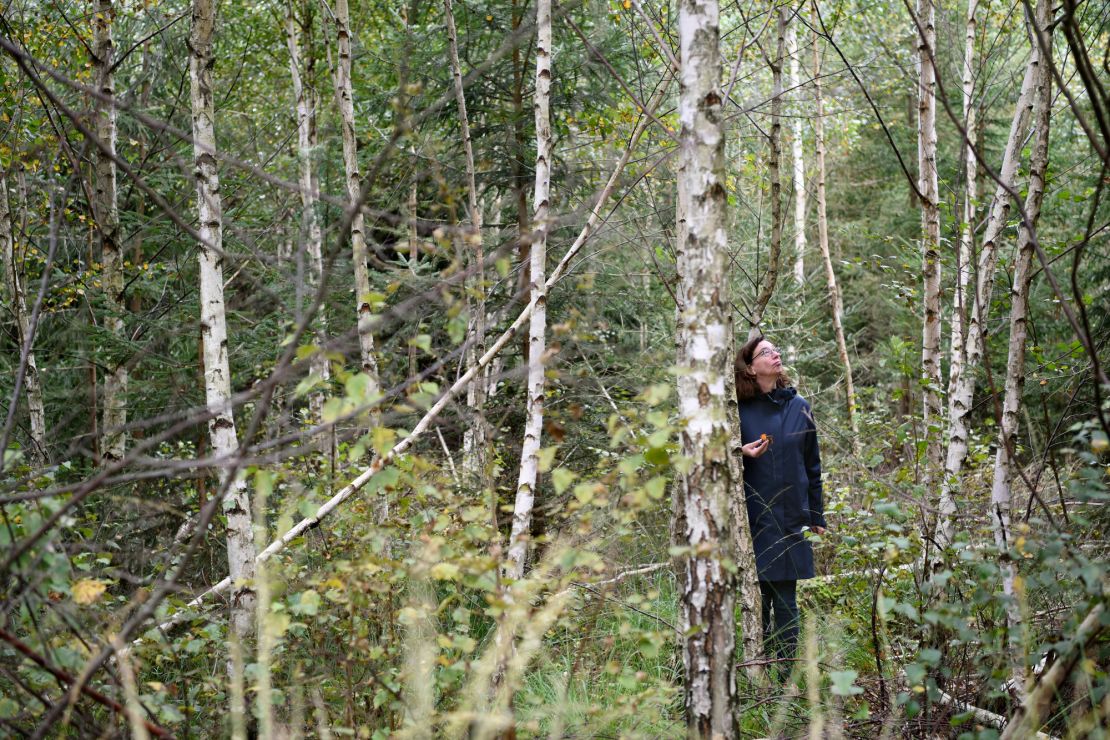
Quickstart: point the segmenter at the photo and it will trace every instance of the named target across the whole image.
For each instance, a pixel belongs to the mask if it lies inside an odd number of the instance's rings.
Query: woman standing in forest
[[[827,531],[823,511],[821,471],[816,429],[809,404],[788,383],[778,349],[758,334],[745,343],[736,356],[736,383],[741,424],[746,502],[755,551],[761,592],[765,651],[769,658],[790,659],[796,654],[799,628],[799,613],[796,598],[796,581],[814,577],[813,550],[802,534],[806,528],[819,535]]]

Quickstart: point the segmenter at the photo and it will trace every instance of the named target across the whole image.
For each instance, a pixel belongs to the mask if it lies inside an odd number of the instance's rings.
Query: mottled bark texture
[[[239,448],[232,408],[223,276],[222,207],[216,153],[213,88],[213,34],[216,16],[213,0],[193,0],[189,64],[195,185],[197,197],[197,229],[202,240],[199,246],[200,285],[199,295],[206,401],[211,418],[208,424],[212,455],[219,460],[221,486],[226,489],[223,509],[227,518],[227,553],[231,586],[231,628],[240,639],[251,633],[255,606],[255,558],[250,501],[245,481],[239,476],[228,481],[228,470]]]
[[[795,251],[793,267],[793,277],[799,289],[805,285],[805,253],[807,245],[806,228],[807,195],[805,178],[803,113],[804,103],[800,87],[800,61],[796,27],[794,23],[788,23],[786,30],[786,42],[789,59],[789,85],[792,95],[797,102],[792,119],[792,140],[791,144],[794,199],[794,239]]]
[[[350,22],[348,0],[335,0],[335,20],[338,54],[335,82],[342,134],[346,192],[350,203],[348,207],[354,210],[350,230],[356,302],[357,324],[361,370],[370,380],[368,396],[374,398],[380,395],[380,382],[372,330],[373,314],[369,299],[370,283],[364,220],[359,207],[361,184],[353,100]],[[378,425],[378,414],[376,410],[370,414],[370,427]]]
[[[518,579],[523,575],[527,556],[538,469],[538,459],[543,421],[544,372],[546,317],[546,242],[549,223],[552,134],[550,119],[550,100],[552,77],[551,51],[552,39],[551,0],[537,0],[536,72],[534,102],[536,137],[535,179],[529,269],[531,303],[535,305],[530,319],[527,361],[527,410],[521,459],[505,573],[509,578]]]
[[[681,546],[687,548],[678,566],[682,584],[679,611],[679,631],[684,635],[685,705],[689,733],[702,737],[735,738],[735,576],[725,563],[732,558],[732,506],[743,506],[742,501],[732,501],[734,466],[729,462],[731,433],[728,421],[728,376],[732,371],[732,317],[728,277],[729,272],[719,36],[719,7],[716,0],[681,0],[679,4],[680,83],[679,114],[679,208],[685,219],[677,247],[678,291],[681,296],[676,330],[678,347],[678,394],[682,455],[689,460],[687,470],[676,474],[674,532]]]
[[[127,421],[126,395],[129,377],[126,353],[121,350],[127,343],[122,295],[124,287],[123,265],[120,237],[116,168],[114,159],[117,145],[117,116],[113,98],[114,92],[114,48],[112,25],[115,12],[112,0],[97,0],[93,17],[93,64],[96,87],[102,97],[96,100],[95,131],[103,146],[95,148],[94,211],[99,241],[105,312],[101,321],[111,339],[102,395],[102,415],[100,448],[102,461],[111,462],[123,459],[126,447],[126,436],[123,429]]]
[[[936,94],[936,74],[934,56],[936,48],[935,7],[933,0],[918,0],[915,33],[918,73],[918,189],[921,195],[923,307],[922,351],[923,420],[927,442],[925,466],[926,490],[940,478],[944,455],[943,440],[941,436],[943,419],[941,367],[941,268],[939,190],[937,165]]]
[[[307,290],[311,302],[321,282],[323,270],[323,234],[317,209],[318,193],[318,181],[315,165],[317,146],[317,108],[318,96],[314,86],[315,53],[312,41],[314,32],[314,4],[310,2],[301,3],[299,18],[297,12],[298,4],[295,0],[289,4],[286,20],[286,33],[297,133],[298,184],[301,202],[301,221],[300,246],[307,260]],[[323,423],[323,411],[326,384],[330,377],[330,368],[325,349],[327,341],[326,317],[322,304],[316,315],[309,318],[317,348],[310,360],[311,373],[322,383],[309,395],[310,421],[313,425]]]
[[[1051,107],[1051,72],[1048,64],[1040,62],[1037,66],[1033,97],[1033,122],[1035,133],[1030,159],[1029,180],[1024,208],[1026,218],[1019,227],[1018,250],[1011,291],[1010,329],[1003,409],[995,458],[991,497],[992,528],[1000,556],[1000,564],[1006,601],[1008,653],[1013,682],[1020,696],[1024,694],[1025,675],[1021,602],[1024,596],[1020,589],[1015,564],[1015,544],[1011,530],[1011,487],[1016,461],[1022,390],[1024,385],[1029,293],[1033,269],[1035,229],[1044,195],[1049,152],[1049,134]],[[1042,36],[1044,47],[1051,48],[1048,2],[1040,0],[1035,9],[1034,32]]]
[[[936,540],[941,547],[950,544],[955,534],[956,497],[959,492],[962,468],[967,456],[970,432],[968,418],[973,403],[976,377],[972,369],[981,366],[986,328],[993,291],[1000,239],[1011,211],[1011,191],[1014,187],[1021,158],[1021,152],[1033,106],[1033,90],[1040,59],[1039,49],[1034,44],[1015,109],[999,175],[1000,182],[995,191],[990,205],[977,267],[978,278],[967,313],[963,362],[957,367],[955,376],[950,382],[948,409],[947,451],[939,501]]]
[[[967,288],[971,274],[971,262],[974,252],[974,237],[978,194],[976,142],[975,77],[974,72],[977,0],[969,0],[965,28],[965,45],[961,84],[965,135],[963,150],[965,193],[961,211],[960,238],[957,254],[956,272],[951,319],[950,362],[947,397],[951,400],[966,359],[966,323],[968,304]]]

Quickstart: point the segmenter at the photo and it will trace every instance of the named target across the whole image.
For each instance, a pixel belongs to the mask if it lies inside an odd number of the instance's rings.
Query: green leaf
[[[552,482],[555,488],[557,494],[562,494],[577,476],[576,472],[561,467],[551,471]]]
[[[345,407],[344,399],[335,397],[327,399],[322,410],[322,418],[325,423],[332,423],[336,421],[344,415]]]
[[[832,693],[839,696],[851,696],[863,693],[863,688],[854,685],[854,681],[858,676],[857,671],[851,670],[844,671],[834,671],[829,674],[832,684]]]
[[[665,477],[661,476],[656,476],[647,482],[644,487],[648,494],[653,499],[658,500],[662,499],[665,494],[667,481]]]
[[[320,595],[314,590],[306,590],[300,594],[297,604],[291,608],[291,611],[297,614],[304,615],[315,616],[318,612],[321,601]]]

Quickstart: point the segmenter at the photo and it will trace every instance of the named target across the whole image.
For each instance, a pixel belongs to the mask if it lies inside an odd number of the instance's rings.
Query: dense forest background
[[[678,115],[693,61],[680,58],[681,13],[717,2],[615,0],[306,0],[247,2],[200,0],[0,0],[0,234],[4,275],[0,338],[0,734],[23,737],[179,736],[186,737],[678,737],[699,731],[683,654],[697,644],[682,563],[710,557],[733,576],[738,595],[729,736],[1105,737],[1110,723],[1106,542],[1110,493],[1109,312],[1110,4],[1038,2],[740,1],[720,7],[718,68],[709,68],[721,121],[727,248],[714,272],[731,290],[728,353],[756,327],[785,351],[792,381],[813,407],[821,444],[828,533],[812,536],[820,577],[802,583],[803,649],[780,685],[752,644],[742,528],[704,549],[672,524],[692,462],[684,446],[682,310],[689,299],[683,190],[691,181],[683,141],[699,125]]]

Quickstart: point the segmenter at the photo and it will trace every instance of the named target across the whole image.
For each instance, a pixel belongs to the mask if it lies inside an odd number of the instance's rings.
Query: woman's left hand
[[[828,532],[827,528],[819,526],[811,526],[810,531],[817,535],[823,535]]]

